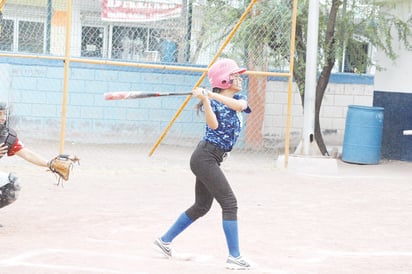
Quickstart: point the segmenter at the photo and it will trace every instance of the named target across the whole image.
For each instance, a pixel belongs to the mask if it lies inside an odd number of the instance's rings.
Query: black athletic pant
[[[221,150],[212,144],[204,141],[201,141],[192,154],[190,161],[190,165],[192,172],[196,175],[195,192],[195,203],[190,208],[186,210],[186,213],[193,222],[200,217],[204,216],[210,209],[215,198],[222,208],[222,216],[223,220],[237,220],[237,200],[227,180],[220,167],[220,164],[223,160],[225,152]]]

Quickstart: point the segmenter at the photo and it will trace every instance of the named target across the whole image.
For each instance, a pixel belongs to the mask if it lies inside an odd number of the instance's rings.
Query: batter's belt
[[[215,145],[207,141],[202,140],[199,144],[200,146],[205,148],[210,151],[219,156],[224,160],[226,159],[229,154],[230,153],[223,150]]]

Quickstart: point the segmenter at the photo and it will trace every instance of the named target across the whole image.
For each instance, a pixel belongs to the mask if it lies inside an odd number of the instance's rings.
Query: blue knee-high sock
[[[191,224],[193,223],[193,222],[185,212],[180,215],[176,221],[169,229],[161,238],[162,241],[167,242],[172,242],[173,239],[184,230]]]
[[[238,224],[237,220],[223,220],[223,229],[226,237],[227,245],[229,250],[229,254],[233,257],[237,257],[240,256],[239,246],[238,231]]]

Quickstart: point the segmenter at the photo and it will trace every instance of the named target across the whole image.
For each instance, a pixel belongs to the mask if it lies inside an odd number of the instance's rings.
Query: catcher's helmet
[[[0,102],[0,111],[3,111],[5,114],[5,121],[0,121],[0,132],[5,128],[8,122],[9,118],[9,108],[7,104],[8,103]]]
[[[245,72],[247,70],[244,68],[239,68],[235,61],[228,59],[221,59],[213,64],[210,68],[208,72],[208,77],[211,84],[212,88],[226,89],[230,87],[232,83],[230,75],[238,73],[240,74]]]

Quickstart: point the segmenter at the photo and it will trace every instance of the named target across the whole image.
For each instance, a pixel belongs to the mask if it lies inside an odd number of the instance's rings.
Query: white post
[[[304,155],[310,155],[310,145],[314,138],[314,127],[315,107],[317,72],[317,60],[318,40],[319,18],[319,0],[309,0],[308,27],[307,48],[306,57],[305,87],[304,102],[304,117],[303,140],[303,151]]]

